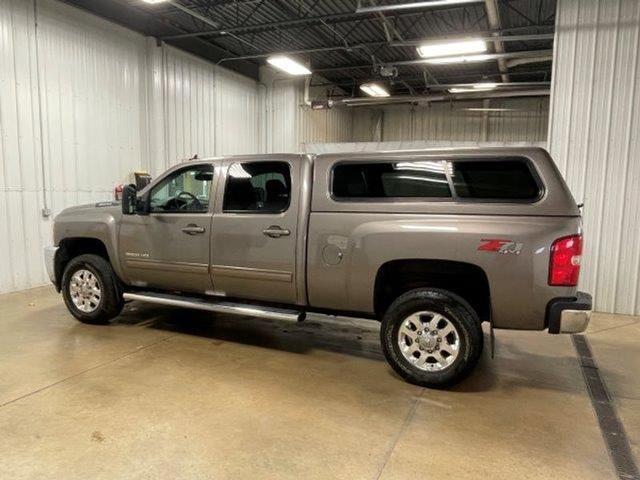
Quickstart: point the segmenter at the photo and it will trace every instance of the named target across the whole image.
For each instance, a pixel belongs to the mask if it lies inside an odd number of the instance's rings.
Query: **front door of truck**
[[[253,160],[226,159],[220,181],[212,228],[212,247],[211,272],[215,291],[218,295],[296,304],[296,245],[298,218],[300,162],[265,160]]]
[[[212,211],[210,207],[213,179],[213,165],[200,163],[185,166],[170,173],[151,188],[148,194],[149,215],[123,215],[120,230],[120,257],[129,280],[133,285],[203,293],[212,290],[211,279],[209,274],[210,238]]]

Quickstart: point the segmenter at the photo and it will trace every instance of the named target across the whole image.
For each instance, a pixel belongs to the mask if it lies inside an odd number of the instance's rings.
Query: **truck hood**
[[[96,213],[105,211],[110,213],[114,213],[120,211],[121,207],[120,201],[106,201],[104,202],[100,202],[80,205],[69,207],[60,212],[59,216],[66,216],[73,213],[78,212],[84,212],[88,210],[96,210]]]

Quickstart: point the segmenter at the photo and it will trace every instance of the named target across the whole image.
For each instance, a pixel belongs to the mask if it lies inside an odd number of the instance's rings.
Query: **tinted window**
[[[490,199],[531,200],[538,198],[540,194],[540,190],[527,163],[521,160],[487,161],[479,161],[453,162],[453,168],[452,177],[457,195],[462,198]]]
[[[414,161],[412,162],[366,163],[338,164],[333,171],[333,181],[332,190],[335,198],[386,198],[421,197],[451,197],[451,192],[444,171],[445,163],[438,161]]]
[[[210,191],[213,177],[213,165],[195,165],[175,172],[170,175],[153,188],[150,194],[150,211],[154,213],[202,213],[208,211]]]
[[[291,182],[289,165],[284,162],[249,162],[245,163],[234,163],[229,167],[225,189],[223,211],[242,211],[262,213],[276,213],[284,211],[288,208],[290,202]]]

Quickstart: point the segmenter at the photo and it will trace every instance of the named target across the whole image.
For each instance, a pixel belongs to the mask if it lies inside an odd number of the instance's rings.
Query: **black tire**
[[[89,324],[105,324],[121,313],[124,303],[122,293],[119,282],[109,262],[100,256],[92,254],[83,254],[69,261],[65,268],[62,279],[62,293],[66,306],[72,315],[81,322]],[[97,307],[92,312],[85,312],[76,307],[71,297],[70,284],[72,276],[78,271],[83,269],[89,271],[96,277],[101,293]]]
[[[483,347],[483,333],[477,313],[465,300],[451,292],[440,289],[415,289],[401,295],[393,302],[384,315],[381,327],[381,342],[386,359],[394,370],[403,378],[409,382],[423,387],[436,388],[451,386],[465,378],[478,363]],[[437,371],[429,371],[423,370],[412,364],[401,351],[398,339],[398,331],[405,320],[411,315],[421,311],[428,311],[443,315],[457,330],[459,341],[459,349],[457,355],[451,364]],[[421,357],[425,352],[417,352]]]

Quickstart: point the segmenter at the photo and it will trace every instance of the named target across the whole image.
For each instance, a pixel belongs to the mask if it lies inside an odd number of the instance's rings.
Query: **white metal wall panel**
[[[164,82],[164,92],[162,96],[164,103],[166,163],[163,170],[181,160],[197,155],[201,158],[215,155],[215,117],[216,99],[214,66],[191,55],[171,47],[162,47]]]
[[[52,0],[37,0],[38,29],[36,42],[33,2],[22,0],[0,0],[0,224],[9,227],[0,230],[0,293],[45,284],[47,280],[42,259],[42,247],[51,241],[51,218],[42,218],[41,211],[46,202],[54,214],[71,205],[112,199],[114,187],[133,169],[145,168],[155,175],[181,159],[197,153],[202,157],[222,153],[253,153],[260,150],[261,121],[260,94],[258,84],[170,47],[157,47],[154,41],[74,8]]]
[[[216,102],[217,107],[216,114],[216,155],[250,154],[263,152],[261,124],[262,118],[261,104],[262,100],[260,94],[258,85],[253,81],[236,73],[216,66],[216,89],[217,93]]]
[[[0,127],[1,135],[0,224],[8,226],[0,234],[0,249],[5,253],[0,270],[0,291],[11,291],[45,283],[46,278],[42,261],[42,246],[50,241],[51,221],[40,216],[45,200],[43,196],[43,169],[46,177],[46,204],[56,212],[69,205],[109,198],[114,180],[142,158],[144,147],[139,137],[145,121],[144,109],[140,97],[145,88],[141,79],[144,45],[141,37],[66,6],[44,1],[38,2],[38,40],[36,44],[33,3],[20,0],[0,0]],[[40,87],[41,109],[38,100]]]
[[[546,148],[546,142],[484,142],[462,141],[390,141],[386,142],[350,142],[328,143],[310,143],[305,145],[305,152],[318,154],[325,153],[364,152],[388,151],[401,150],[414,150],[457,147],[480,148],[484,147],[488,148],[505,147],[534,147]]]
[[[577,200],[585,203],[583,210],[586,242],[581,287],[594,294],[596,309],[603,311],[640,315],[640,197],[637,186],[640,182],[640,74],[639,66],[640,44],[640,3],[636,0],[595,0],[588,2],[573,0],[559,0],[557,13],[554,68],[549,133],[549,148],[566,178]]]
[[[320,110],[316,111],[304,105],[304,79],[279,78],[273,72],[263,69],[262,74],[262,80],[265,86],[266,134],[266,148],[268,152],[290,153],[304,151],[304,144],[312,142],[325,142],[350,141],[353,134],[353,119],[351,111],[347,109]]]
[[[546,140],[547,133],[548,99],[506,99],[491,101],[489,107],[510,108],[515,111],[497,112],[476,112],[463,110],[468,107],[483,107],[482,102],[434,103],[428,106],[411,107],[404,105],[377,107],[361,107],[353,108],[354,125],[353,140],[370,142],[379,134],[382,141],[487,141],[510,142],[515,141],[538,142]],[[381,117],[381,127],[377,122]]]
[[[267,138],[266,143],[267,153],[288,153],[298,151],[298,95],[301,83],[297,80],[285,79],[277,79],[267,84],[265,101],[266,127]]]

